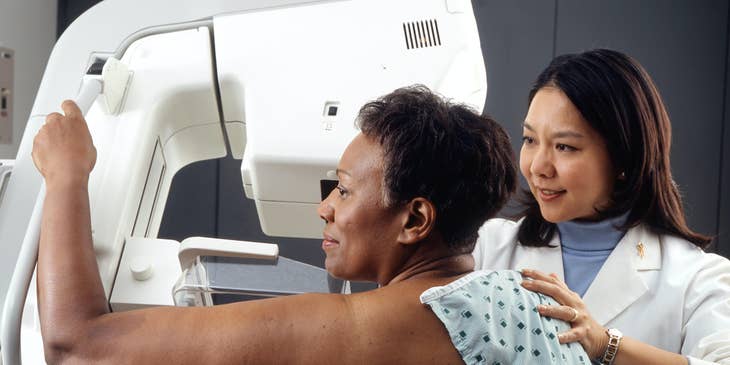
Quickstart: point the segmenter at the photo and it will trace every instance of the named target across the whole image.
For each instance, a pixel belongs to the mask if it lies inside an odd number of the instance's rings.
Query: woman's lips
[[[549,202],[559,198],[560,197],[567,191],[563,190],[557,190],[545,189],[537,188],[538,195],[541,200],[545,202]]]
[[[338,246],[340,242],[336,240],[330,236],[326,234],[324,234],[324,239],[322,243],[322,249],[333,248],[331,247]]]

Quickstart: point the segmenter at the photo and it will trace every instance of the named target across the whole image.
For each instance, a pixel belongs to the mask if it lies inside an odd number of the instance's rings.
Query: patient
[[[337,170],[339,184],[317,209],[325,224],[323,245],[328,272],[342,279],[375,281],[382,287],[369,292],[348,295],[308,294],[201,308],[156,308],[110,314],[97,270],[89,222],[88,178],[97,157],[83,116],[72,101],[62,104],[65,115],[51,114],[34,141],[33,157],[47,184],[38,266],[39,305],[46,359],[50,363],[286,364],[359,363],[380,364],[535,363],[588,363],[580,346],[559,345],[555,333],[568,328],[565,323],[537,316],[535,305],[552,301],[538,294],[521,290],[516,272],[472,272],[472,251],[480,225],[499,210],[516,187],[516,177],[511,147],[504,131],[493,121],[462,106],[447,103],[422,86],[400,89],[362,107],[358,120],[361,132],[344,151]]]

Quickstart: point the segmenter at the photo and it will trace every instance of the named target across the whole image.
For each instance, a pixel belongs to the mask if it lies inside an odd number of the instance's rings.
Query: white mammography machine
[[[322,1],[288,0],[248,1],[224,0],[107,0],[96,5],[73,23],[54,47],[15,161],[4,163],[0,209],[0,303],[4,303],[0,349],[4,365],[43,363],[34,284],[27,290],[34,267],[35,252],[21,243],[33,228],[29,223],[42,181],[31,160],[32,141],[47,114],[58,110],[63,99],[74,99],[86,73],[113,56],[129,71],[128,81],[121,88],[119,110],[110,110],[101,96],[95,99],[86,116],[99,155],[89,185],[93,239],[101,277],[112,310],[119,311],[155,305],[212,305],[212,293],[227,293],[226,275],[239,270],[247,270],[246,260],[260,260],[271,265],[254,265],[258,271],[242,297],[280,295],[306,291],[334,291],[320,270],[279,256],[276,245],[193,237],[182,242],[158,239],[157,235],[173,175],[189,163],[228,156],[240,159],[245,195],[254,200],[263,232],[273,236],[320,238],[323,225],[315,210],[334,173],[340,155],[357,131],[353,123],[361,105],[402,86],[418,83],[481,111],[486,97],[486,74],[471,0],[356,0]],[[244,261],[212,258],[231,255]],[[212,269],[207,263],[223,264]]]

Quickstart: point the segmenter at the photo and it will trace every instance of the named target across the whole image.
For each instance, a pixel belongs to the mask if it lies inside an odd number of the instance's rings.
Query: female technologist
[[[525,287],[554,297],[562,305],[539,308],[541,315],[570,321],[573,329],[560,335],[561,342],[580,342],[591,357],[603,364],[730,364],[730,260],[701,250],[711,239],[694,232],[686,224],[680,196],[671,174],[669,157],[671,134],[669,117],[655,85],[639,63],[624,54],[609,50],[594,50],[579,54],[559,56],[541,73],[529,95],[529,109],[523,125],[523,143],[520,156],[520,168],[529,186],[521,219],[516,222],[499,219],[491,219],[480,229],[480,238],[474,253],[477,268],[524,268]]]

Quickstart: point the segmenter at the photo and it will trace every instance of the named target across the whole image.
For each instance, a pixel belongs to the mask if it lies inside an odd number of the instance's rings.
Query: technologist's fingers
[[[566,283],[562,280],[560,279],[556,273],[550,273],[549,275],[554,281],[555,282],[561,286],[565,287],[566,289],[568,288]]]
[[[567,285],[563,281],[558,278],[557,274],[553,273],[549,274],[544,273],[538,270],[528,269],[523,269],[521,272],[524,277],[526,277],[537,280],[541,280],[555,284],[567,288]]]
[[[558,334],[558,339],[560,344],[579,342],[582,344],[587,340],[588,331],[586,327],[580,326],[571,328],[570,330]]]
[[[540,315],[553,318],[559,319],[569,323],[582,321],[585,317],[585,313],[583,313],[577,309],[569,306],[561,305],[538,305],[537,308]]]
[[[553,298],[562,305],[568,305],[566,306],[576,307],[575,298],[574,293],[568,289],[563,287],[560,285],[552,282],[539,279],[535,279],[531,280],[523,280],[521,284],[524,288],[529,290],[547,295]]]
[[[578,321],[571,323],[572,328],[564,332],[558,334],[558,341],[562,344],[579,342],[581,345],[591,358],[597,358],[603,354],[607,345],[608,339],[606,333],[606,329],[601,326],[587,316],[578,323]]]
[[[538,308],[539,315],[562,320],[568,322],[572,327],[568,330],[558,334],[558,340],[560,344],[579,342],[587,352],[589,348],[597,347],[592,345],[593,341],[589,338],[591,325],[588,315],[568,306],[558,306],[540,305]]]
[[[554,297],[559,303],[564,305],[575,306],[576,303],[582,303],[579,295],[571,290],[564,281],[560,279],[555,273],[547,274],[537,270],[523,269],[522,272],[523,277],[533,280],[523,280],[523,283],[526,282],[538,283],[538,288],[540,283],[546,283],[557,288],[550,293],[542,293]],[[533,289],[533,290],[541,292],[540,290]]]
[[[537,307],[541,315],[560,319],[569,322],[572,328],[564,333],[559,334],[560,343],[579,342],[591,357],[598,357],[605,349],[605,329],[594,319],[580,296],[571,290],[555,275],[549,275],[533,270],[524,270],[522,275],[528,278],[521,283],[527,289],[553,297],[561,306],[551,306],[543,312]]]

